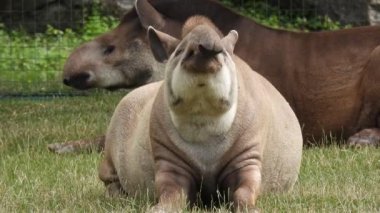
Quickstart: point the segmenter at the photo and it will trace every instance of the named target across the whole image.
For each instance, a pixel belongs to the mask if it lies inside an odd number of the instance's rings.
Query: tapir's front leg
[[[348,142],[347,142],[349,146],[354,147],[373,146],[380,146],[380,128],[372,128],[368,129],[364,129],[353,135],[354,136],[349,137]]]
[[[377,105],[371,104],[366,104],[362,107],[362,111],[359,117],[356,130],[357,129],[361,130],[348,138],[347,142],[349,146],[354,147],[360,147],[373,146],[377,147],[380,146],[380,111],[379,113],[380,101]]]
[[[186,208],[188,202],[195,200],[195,185],[192,177],[184,170],[171,162],[164,160],[160,160],[156,163],[155,184],[156,192],[156,196],[158,199],[158,204],[154,206],[150,211],[156,213],[161,212],[182,212],[184,208]]]
[[[363,76],[361,84],[363,88],[362,106],[360,106],[360,113],[355,127],[356,133],[350,137],[349,136],[348,142],[349,146],[357,147],[368,146],[380,146],[380,83],[379,85],[380,78],[380,74],[379,70],[380,62],[379,58],[380,56],[380,46],[377,46],[371,53],[369,59],[365,68],[362,72],[364,76]]]
[[[230,195],[230,199],[233,203],[235,212],[256,212],[257,210],[255,207],[256,201],[259,194],[261,183],[261,171],[259,165],[248,165],[237,170],[228,176],[225,180],[223,185],[226,191],[229,191]]]

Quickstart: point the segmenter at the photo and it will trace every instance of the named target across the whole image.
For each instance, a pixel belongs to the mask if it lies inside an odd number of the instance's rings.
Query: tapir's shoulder
[[[162,81],[158,81],[158,82],[151,83],[137,88],[133,90],[123,97],[119,104],[120,105],[130,104],[132,102],[139,103],[146,102],[147,100],[155,97],[159,89],[162,84]]]
[[[154,100],[162,84],[162,81],[159,81],[142,86],[135,89],[124,96],[117,106],[115,110],[115,113],[120,113],[124,114],[127,113],[132,113],[138,111],[142,109],[144,105],[150,101]]]
[[[239,83],[241,88],[244,88],[244,94],[243,94],[245,101],[249,103],[248,105],[254,107],[257,115],[264,116],[263,118],[264,120],[269,118],[264,118],[265,116],[276,117],[275,120],[282,118],[286,119],[290,119],[296,123],[297,120],[289,104],[277,89],[264,77],[255,71],[240,58],[236,57],[234,60],[236,64],[236,68],[238,72],[240,82]]]
[[[241,77],[241,83],[245,85],[244,86],[248,90],[256,96],[268,96],[272,99],[281,99],[281,101],[285,101],[280,93],[265,77],[260,74],[255,70],[254,70],[245,62],[237,56],[233,56],[234,61],[238,72]]]

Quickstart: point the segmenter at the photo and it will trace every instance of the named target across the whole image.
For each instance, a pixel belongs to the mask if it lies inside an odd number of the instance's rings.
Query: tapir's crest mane
[[[220,37],[224,37],[222,33],[215,25],[210,19],[204,16],[199,15],[195,15],[187,19],[183,26],[181,36],[182,34],[182,38],[183,38],[197,26],[202,25],[207,25],[214,29]]]

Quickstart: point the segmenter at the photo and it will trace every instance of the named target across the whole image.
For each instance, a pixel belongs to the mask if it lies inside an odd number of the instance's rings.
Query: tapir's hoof
[[[256,207],[252,207],[248,208],[244,208],[242,209],[238,208],[234,209],[234,211],[232,212],[237,213],[247,213],[245,212],[254,213],[260,213],[260,209]]]
[[[118,182],[113,182],[115,183],[111,183],[106,186],[106,197],[111,198],[121,197],[125,197],[127,195],[125,191],[123,189],[120,183]]]
[[[48,150],[54,153],[58,154],[62,154],[75,152],[75,148],[72,144],[66,143],[61,144],[59,143],[55,143],[53,144],[48,144],[47,146]]]
[[[181,213],[184,211],[179,210],[175,210],[171,208],[165,208],[159,205],[157,205],[153,206],[153,207],[149,209],[148,213]]]
[[[149,213],[180,213],[187,212],[185,211],[181,208],[173,206],[162,206],[159,204],[157,204],[153,206],[146,212]]]
[[[161,207],[157,205],[153,206],[152,208],[147,211],[147,213],[167,213],[168,211]]]
[[[372,146],[376,146],[376,147],[380,145],[380,129],[376,128],[371,128],[373,129],[364,129],[350,137],[348,140],[348,145],[352,147],[357,147],[357,148],[361,147]]]

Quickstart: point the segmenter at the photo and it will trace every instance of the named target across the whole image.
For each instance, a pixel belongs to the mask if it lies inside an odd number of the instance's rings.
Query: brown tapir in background
[[[158,202],[151,212],[180,212],[188,203],[195,204],[199,193],[202,203],[206,203],[220,194],[225,195],[227,200],[233,202],[235,210],[254,210],[256,199],[260,192],[279,191],[286,191],[292,188],[298,177],[302,152],[302,138],[301,129],[296,117],[288,103],[268,81],[254,71],[243,61],[232,53],[238,37],[237,32],[232,31],[222,39],[216,27],[208,20],[200,16],[189,18],[184,27],[182,41],[149,27],[148,33],[151,48],[156,59],[161,62],[168,59],[164,81],[150,84],[136,89],[123,98],[117,107],[113,116],[106,136],[105,155],[99,170],[99,176],[105,184],[109,195],[125,191],[129,196],[154,191]]]
[[[145,34],[147,26],[151,25],[160,30],[174,36],[179,36],[183,22],[190,16],[198,14],[209,17],[225,34],[230,29],[237,29],[240,33],[240,39],[237,44],[235,53],[247,62],[251,67],[269,80],[281,93],[291,105],[302,125],[304,138],[309,142],[320,142],[325,134],[346,138],[356,134],[348,140],[352,144],[380,144],[380,46],[380,27],[364,27],[327,32],[307,33],[272,29],[261,25],[226,8],[216,1],[206,0],[137,0],[135,8],[125,15],[118,27],[77,48],[70,56],[64,68],[64,80],[65,84],[81,89],[95,87],[110,88],[114,89],[121,87],[129,88],[161,79],[163,75],[163,67],[155,62],[149,51]],[[60,152],[75,150],[81,143],[79,141],[62,145],[58,144],[52,145],[51,149]],[[84,146],[92,144],[85,141]]]

